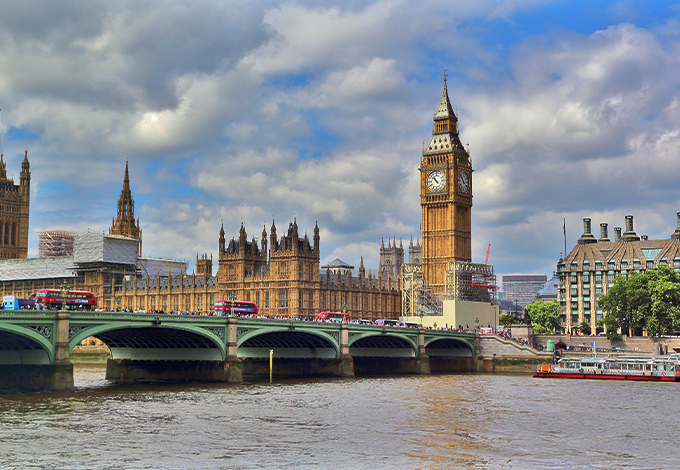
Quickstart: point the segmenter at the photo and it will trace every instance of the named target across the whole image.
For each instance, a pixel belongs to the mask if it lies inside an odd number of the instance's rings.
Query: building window
[[[646,267],[649,269],[653,268],[654,264],[653,260],[647,260],[646,263]]]
[[[265,297],[265,308],[269,308],[269,292],[266,292]]]
[[[165,313],[167,310],[167,297],[164,296],[162,299],[162,309]]]
[[[185,309],[186,311],[190,311],[191,309],[191,301],[190,296],[187,296],[185,300]]]
[[[179,298],[180,297],[176,296],[174,298],[174,310],[175,312],[179,312],[180,308],[179,307]]]
[[[255,302],[259,307],[260,301],[260,293],[258,290],[255,295]]]
[[[155,297],[152,297],[150,300],[150,308],[151,310],[155,310],[156,308],[156,301]]]
[[[279,307],[282,308],[287,308],[288,306],[288,300],[287,291],[284,290],[279,293]]]
[[[250,291],[247,291],[246,294],[246,299],[244,300],[249,301],[250,301]]]
[[[214,294],[211,294],[209,298],[210,304],[210,309],[211,311],[214,310],[215,297]]]
[[[602,280],[602,275],[603,274],[599,273],[595,275],[595,281],[597,282],[601,282]]]
[[[203,298],[202,296],[198,296],[197,301],[197,311],[202,311],[203,307]]]
[[[280,277],[286,277],[287,275],[287,265],[284,263],[282,263],[279,267],[279,271]]]
[[[589,273],[583,273],[582,276],[582,281],[585,283],[589,283],[589,279],[590,279]]]
[[[299,267],[298,274],[298,278],[301,280],[303,280],[304,276],[303,271],[304,273],[304,268],[302,264],[300,264]]]
[[[229,278],[232,279],[235,277],[235,268],[234,266],[230,266],[229,269]]]

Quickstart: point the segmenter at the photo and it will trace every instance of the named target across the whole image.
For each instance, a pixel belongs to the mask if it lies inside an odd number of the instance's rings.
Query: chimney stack
[[[671,239],[680,239],[680,212],[677,212],[676,216],[677,218],[677,227],[675,231],[671,236]]]
[[[578,244],[584,245],[583,244],[597,243],[597,241],[591,232],[591,218],[584,218],[583,220],[584,228],[584,232],[580,238],[579,237]]]
[[[622,236],[622,240],[626,242],[639,241],[641,237],[638,237],[634,231],[633,226],[633,216],[628,214],[625,218],[625,225],[626,229]]]
[[[610,242],[610,240],[608,237],[608,224],[606,223],[601,223],[600,226],[600,238],[597,242]]]
[[[621,234],[622,230],[622,228],[620,227],[616,227],[614,228],[615,236],[615,242],[621,242],[622,240]]]

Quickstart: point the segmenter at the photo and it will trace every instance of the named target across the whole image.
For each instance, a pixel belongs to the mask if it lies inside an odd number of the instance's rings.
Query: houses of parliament
[[[98,297],[98,307],[113,309],[207,312],[212,310],[216,300],[233,298],[256,302],[262,314],[277,317],[313,318],[321,311],[346,311],[355,319],[399,318],[402,308],[399,267],[403,262],[403,248],[393,243],[381,248],[381,267],[374,276],[366,271],[362,259],[356,275],[320,269],[321,241],[318,224],[313,227],[311,239],[294,219],[280,229],[273,219],[269,228],[263,226],[258,239],[241,223],[237,237],[227,240],[223,225],[217,233],[217,274],[213,275],[213,256],[205,254],[196,257],[196,270],[187,276],[185,262],[143,258],[142,253],[142,231],[135,213],[127,162],[115,217],[107,234],[90,232],[76,235],[72,253],[46,258],[26,258],[28,242],[29,163],[26,156],[22,165],[21,184],[15,187],[6,177],[4,163],[0,168],[0,205],[14,208],[0,217],[0,249],[0,288],[1,294],[27,297],[42,288],[61,289],[66,283],[69,289],[91,291]],[[472,170],[469,156],[458,138],[458,121],[449,100],[445,74],[442,98],[434,116],[431,142],[423,150],[419,169],[421,174],[422,244],[410,242],[409,263],[421,263],[425,281],[436,291],[444,289],[444,272],[447,262],[471,260],[470,216],[472,204]]]

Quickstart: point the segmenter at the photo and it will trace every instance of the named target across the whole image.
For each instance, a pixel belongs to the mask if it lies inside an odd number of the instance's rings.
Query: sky
[[[362,255],[367,269],[377,269],[381,239],[408,242],[420,236],[419,165],[423,142],[431,139],[433,112],[440,102],[445,68],[451,102],[458,114],[461,141],[469,145],[473,166],[472,261],[483,262],[490,243],[489,261],[497,274],[524,273],[552,274],[565,244],[570,251],[583,231],[583,217],[590,217],[596,238],[602,221],[609,224],[610,238],[627,214],[634,215],[635,231],[652,239],[668,238],[675,229],[680,200],[680,6],[677,2],[632,0],[610,1],[321,1],[44,1],[4,2],[0,19],[0,135],[8,176],[18,180],[25,148],[32,168],[29,256],[38,256],[37,230],[109,231],[128,162],[136,215],[143,230],[143,255],[188,260],[192,272],[196,254],[212,254],[217,266],[219,229],[222,222],[228,239],[237,236],[242,222],[250,239],[275,222],[280,235],[295,218],[302,233],[321,228],[321,263],[339,258],[358,267]]]

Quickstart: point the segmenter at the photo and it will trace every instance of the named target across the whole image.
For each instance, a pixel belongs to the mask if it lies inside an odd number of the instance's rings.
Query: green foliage
[[[499,317],[499,324],[502,326],[506,327],[510,326],[514,324],[514,318],[512,315],[506,314],[501,314]]]
[[[671,334],[675,330],[680,329],[680,275],[662,263],[655,269],[640,273],[631,273],[628,279],[620,275],[616,277],[615,282],[609,289],[607,294],[601,296],[598,301],[599,306],[608,313],[605,319],[608,333],[611,327],[621,328],[625,330],[631,330],[635,328],[646,328],[648,335],[652,337]]]
[[[608,313],[604,319],[604,325],[606,329],[606,335],[607,339],[614,340],[622,339],[618,331],[619,326],[615,316]]]
[[[558,330],[561,326],[560,315],[560,307],[558,301],[544,302],[537,301],[526,306],[526,312],[530,319],[535,334],[541,334],[552,333]]]
[[[586,321],[588,320],[583,320],[579,325],[579,330],[582,334],[587,335],[591,334],[591,327],[590,322]]]

